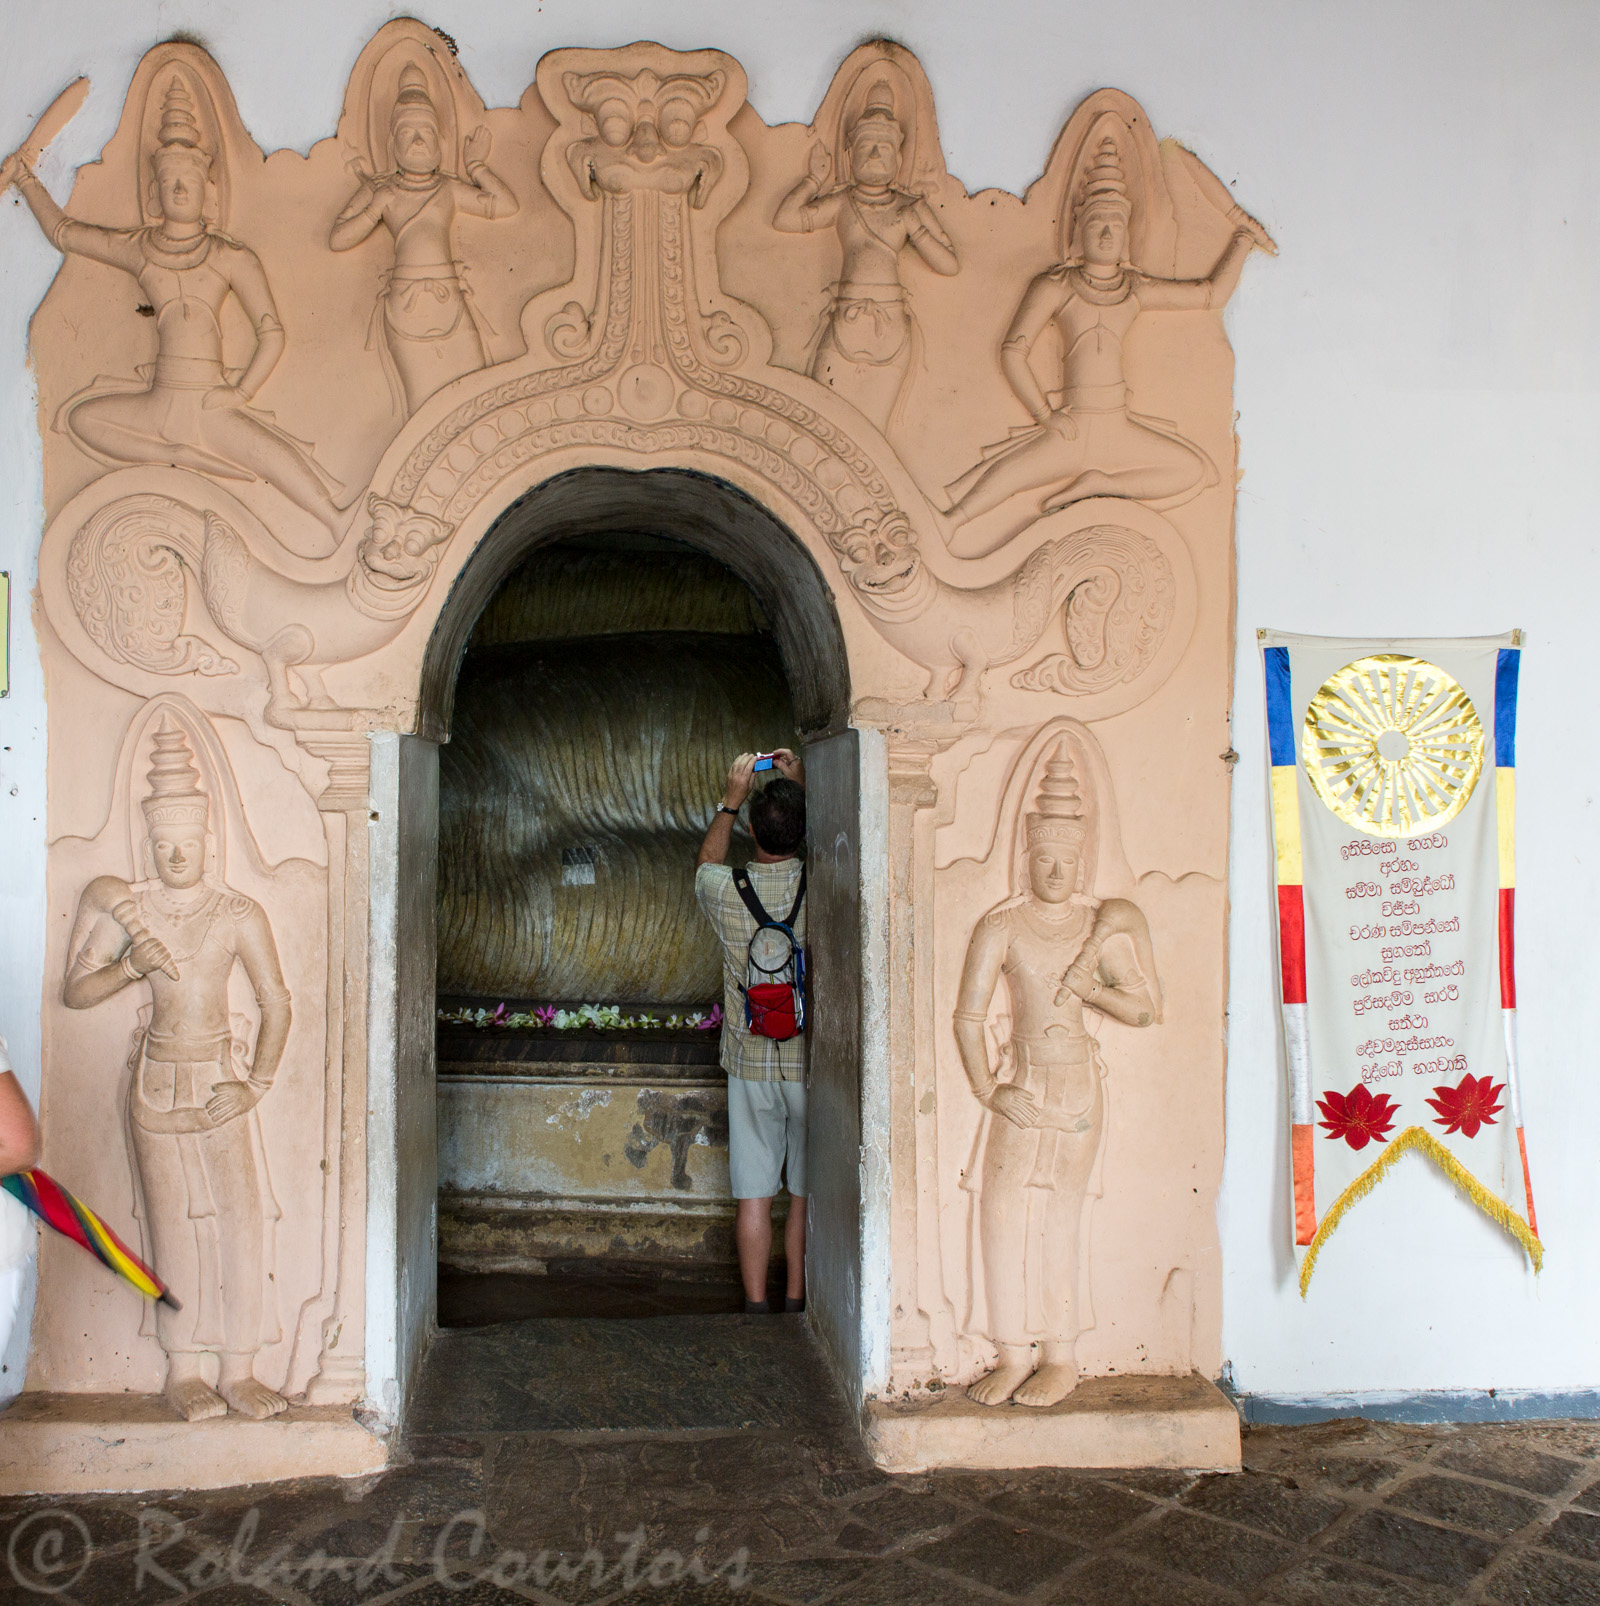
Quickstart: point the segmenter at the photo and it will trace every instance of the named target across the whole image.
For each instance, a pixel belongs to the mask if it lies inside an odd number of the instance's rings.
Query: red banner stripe
[[[1278,910],[1282,983],[1282,1001],[1289,1004],[1306,1002],[1305,935],[1303,889],[1299,884],[1278,886]]]
[[[1514,887],[1499,890],[1499,963],[1502,1009],[1515,1009],[1514,940]]]

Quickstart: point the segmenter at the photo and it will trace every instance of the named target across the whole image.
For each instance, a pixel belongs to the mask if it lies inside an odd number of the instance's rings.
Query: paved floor
[[[889,1479],[866,1463],[796,1318],[708,1317],[687,1333],[652,1322],[532,1323],[446,1335],[431,1356],[407,1464],[356,1485],[320,1481],[200,1494],[0,1502],[0,1600],[119,1606],[193,1598],[217,1606],[273,1601],[309,1606],[639,1602],[867,1606],[1071,1605],[1436,1606],[1446,1602],[1600,1604],[1600,1423],[1422,1429],[1355,1422],[1249,1433],[1243,1475],[1203,1476],[1155,1472],[954,1473]],[[595,1427],[606,1413],[658,1413],[660,1431],[623,1433]],[[618,1388],[617,1362],[656,1374],[660,1386]]]

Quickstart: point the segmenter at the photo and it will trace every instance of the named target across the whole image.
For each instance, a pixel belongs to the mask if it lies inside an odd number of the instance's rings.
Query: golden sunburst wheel
[[[1313,789],[1332,812],[1352,828],[1372,836],[1395,839],[1439,827],[1455,817],[1469,800],[1483,768],[1485,739],[1482,723],[1468,695],[1450,675],[1426,660],[1400,654],[1377,654],[1347,664],[1330,677],[1312,698],[1303,724],[1301,759]]]

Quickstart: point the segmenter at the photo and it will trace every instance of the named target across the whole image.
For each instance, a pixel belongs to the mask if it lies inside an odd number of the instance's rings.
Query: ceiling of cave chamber
[[[449,742],[441,749],[438,992],[462,1000],[708,1005],[721,996],[718,943],[694,903],[695,856],[738,752],[797,744],[792,707],[777,648],[757,602],[736,575],[690,547],[648,535],[571,538],[539,549],[511,574],[484,609],[468,645],[458,680]],[[752,848],[740,828],[731,861],[742,863]]]

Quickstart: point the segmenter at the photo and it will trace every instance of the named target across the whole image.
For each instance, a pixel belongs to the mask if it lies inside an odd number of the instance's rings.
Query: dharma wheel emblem
[[[1395,839],[1437,827],[1454,818],[1467,803],[1481,774],[1484,756],[1484,728],[1468,695],[1450,675],[1425,660],[1398,654],[1378,654],[1347,664],[1330,677],[1312,698],[1302,728],[1301,759],[1310,784],[1328,808],[1346,824],[1368,835]]]

